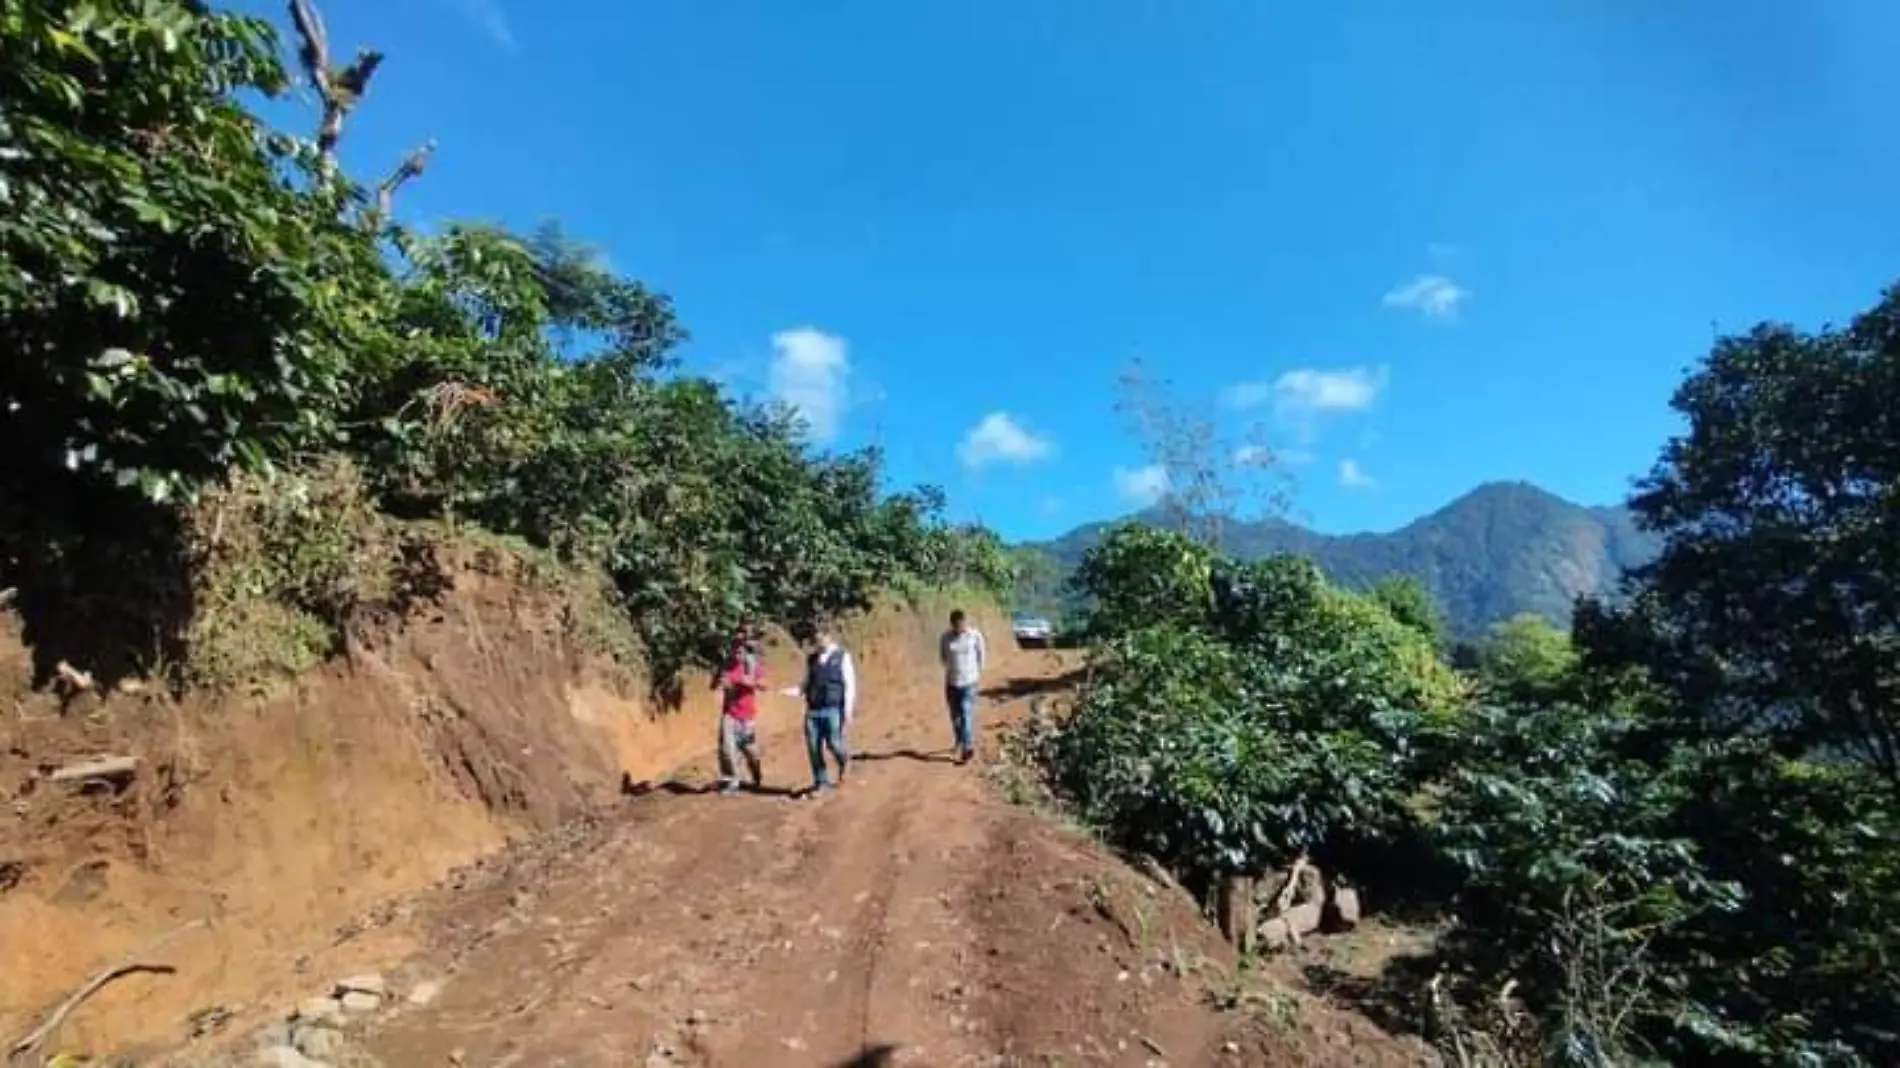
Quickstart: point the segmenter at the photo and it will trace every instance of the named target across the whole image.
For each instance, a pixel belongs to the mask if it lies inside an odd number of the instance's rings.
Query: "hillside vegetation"
[[[1360,589],[1390,575],[1406,575],[1422,584],[1444,611],[1452,638],[1480,637],[1492,624],[1526,612],[1566,626],[1576,597],[1612,594],[1624,571],[1653,560],[1658,550],[1657,539],[1640,529],[1626,508],[1586,508],[1525,483],[1492,483],[1478,487],[1439,510],[1388,534],[1323,535],[1282,519],[1230,520],[1224,525],[1221,548],[1240,560],[1254,560],[1285,552],[1313,560],[1332,581]],[[1016,548],[1024,575],[1020,598],[1040,611],[1072,611],[1078,606],[1063,584],[1083,558],[1116,524],[1102,523],[1080,527],[1052,541]]]
[[[1311,862],[1333,880],[1440,914],[1446,931],[1431,959],[1392,964],[1384,1004],[1416,1005],[1397,1022],[1428,1034],[1457,1064],[1652,1064],[1900,1064],[1900,527],[1900,424],[1887,401],[1900,386],[1900,287],[1848,326],[1811,335],[1771,324],[1719,342],[1674,396],[1689,430],[1667,444],[1630,506],[1662,551],[1634,573],[1619,607],[1584,598],[1571,636],[1528,614],[1497,626],[1466,673],[1443,663],[1430,600],[1405,581],[1354,593],[1294,555],[1249,561],[1221,555],[1181,534],[1134,523],[1114,528],[1083,556],[1076,580],[1093,605],[1087,626],[1101,639],[1072,713],[1027,738],[1058,796],[1113,842],[1153,856],[1190,884],[1225,888]],[[1291,910],[1256,928],[1267,937],[1294,922]]]
[[[372,104],[381,54],[365,49],[347,62],[306,0],[290,5],[302,75],[320,101],[308,135],[267,128],[242,102],[283,95],[292,82],[271,23],[183,0],[25,0],[0,9],[0,349],[0,580],[25,618],[44,682],[64,660],[106,684],[125,674],[164,671],[180,682],[228,684],[297,670],[338,650],[349,627],[426,597],[424,562],[439,538],[484,531],[509,538],[573,572],[602,618],[575,618],[576,629],[607,639],[630,620],[657,684],[708,653],[742,614],[800,625],[862,607],[877,588],[1007,583],[1009,572],[993,535],[946,525],[934,490],[884,495],[879,454],[817,455],[791,412],[741,404],[672,364],[684,330],[667,298],[615,271],[552,224],[527,235],[472,221],[414,232],[394,214],[405,184],[425,180],[430,144],[368,184],[341,172],[336,149],[352,112]]]

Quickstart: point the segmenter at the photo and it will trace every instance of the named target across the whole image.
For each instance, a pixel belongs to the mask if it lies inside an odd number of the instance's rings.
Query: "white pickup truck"
[[[1054,631],[1050,623],[1042,617],[1017,612],[1012,619],[1012,629],[1014,637],[1020,647],[1046,647],[1052,642]]]

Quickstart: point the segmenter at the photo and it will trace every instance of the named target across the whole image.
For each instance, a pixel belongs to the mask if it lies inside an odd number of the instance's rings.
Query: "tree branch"
[[[336,171],[336,148],[341,136],[344,119],[361,98],[371,77],[384,57],[379,51],[361,49],[352,64],[338,72],[332,68],[326,31],[320,15],[309,0],[290,0],[289,6],[293,24],[301,40],[298,56],[305,72],[321,99],[323,113],[318,128],[316,142],[319,153],[319,180],[325,186],[332,184]]]
[[[38,1026],[14,1043],[9,1051],[9,1057],[17,1063],[36,1051],[45,1040],[56,1031],[68,1016],[82,1003],[114,980],[125,975],[143,972],[166,974],[176,971],[172,966],[147,962],[144,958],[184,933],[206,926],[208,921],[201,919],[186,924],[163,935],[120,962],[100,971],[58,1005]]]
[[[436,148],[436,142],[432,139],[413,150],[378,186],[374,205],[366,219],[366,228],[373,232],[379,229],[391,216],[394,196],[405,183],[422,175]]]

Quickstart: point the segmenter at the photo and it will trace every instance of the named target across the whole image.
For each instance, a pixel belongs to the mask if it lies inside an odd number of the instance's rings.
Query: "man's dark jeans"
[[[974,718],[977,700],[977,686],[972,685],[946,685],[945,694],[950,716],[955,748],[961,753],[973,752]]]
[[[830,783],[824,756],[825,749],[829,749],[838,766],[838,774],[840,781],[846,776],[850,757],[844,736],[843,711],[837,708],[808,710],[804,724],[805,736],[815,789],[825,789]]]

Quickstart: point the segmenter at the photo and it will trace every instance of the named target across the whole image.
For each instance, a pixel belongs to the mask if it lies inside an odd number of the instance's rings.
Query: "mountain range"
[[[1278,518],[1228,523],[1222,545],[1228,554],[1249,560],[1281,552],[1310,557],[1335,582],[1358,588],[1394,573],[1415,577],[1438,600],[1454,637],[1474,638],[1494,623],[1528,611],[1566,626],[1576,595],[1613,593],[1623,570],[1654,560],[1659,540],[1639,529],[1627,508],[1579,506],[1527,482],[1500,482],[1481,485],[1438,510],[1392,532],[1326,535]],[[1053,540],[1019,546],[1045,554],[1052,564],[1049,579],[1066,579],[1088,549],[1121,520],[1083,525]],[[1057,605],[1055,583],[1032,583],[1023,592],[1023,608],[1045,612]]]

